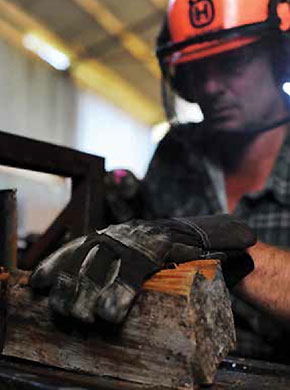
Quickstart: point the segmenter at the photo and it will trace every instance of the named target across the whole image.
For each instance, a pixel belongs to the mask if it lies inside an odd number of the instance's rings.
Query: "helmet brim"
[[[241,26],[225,30],[221,30],[216,32],[212,32],[198,36],[195,36],[182,41],[173,43],[169,42],[163,46],[157,48],[156,54],[160,61],[164,61],[172,65],[180,63],[204,58],[239,48],[240,47],[250,44],[261,38],[266,34],[278,28],[280,21],[279,17],[271,17],[264,22],[260,22]]]

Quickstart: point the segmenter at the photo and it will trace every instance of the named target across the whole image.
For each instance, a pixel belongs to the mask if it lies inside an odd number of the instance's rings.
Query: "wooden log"
[[[234,326],[228,292],[225,286],[218,261],[210,260],[181,264],[177,269],[161,271],[148,281],[137,298],[124,323],[120,326],[113,326],[100,320],[91,326],[86,326],[66,318],[57,317],[49,310],[47,297],[35,295],[27,284],[28,273],[21,271],[11,274],[6,292],[6,300],[8,308],[8,315],[6,319],[6,332],[3,355],[26,359],[53,366],[100,376],[113,378],[140,385],[179,389],[195,389],[198,383],[209,384],[213,382],[218,365],[234,345],[235,337]]]
[[[5,271],[3,267],[0,267],[0,352],[1,352],[4,346],[6,330],[6,321],[7,313],[6,308],[7,310],[6,293],[7,285],[10,275],[10,274]]]

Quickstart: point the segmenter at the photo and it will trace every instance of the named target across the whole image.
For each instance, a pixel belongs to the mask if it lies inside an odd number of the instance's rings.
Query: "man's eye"
[[[219,65],[224,72],[227,73],[232,74],[241,73],[245,68],[249,62],[247,58],[243,57],[245,58],[239,57],[240,58],[234,57],[232,58],[228,58],[223,60]]]
[[[252,51],[248,50],[245,52],[239,53],[233,53],[222,59],[222,64],[219,64],[227,71],[233,73],[242,72],[248,65],[252,61],[254,53]]]

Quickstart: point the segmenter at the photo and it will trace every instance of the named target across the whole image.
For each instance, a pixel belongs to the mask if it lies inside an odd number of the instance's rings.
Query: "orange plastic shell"
[[[171,41],[174,43],[182,41],[189,38],[202,35],[206,33],[219,31],[249,24],[266,21],[268,17],[268,8],[269,0],[170,0],[168,10],[168,18]],[[251,37],[241,37],[230,40],[229,39],[219,40],[192,45],[172,55],[169,62],[175,64],[205,57],[221,53],[226,51],[235,49],[253,42],[260,38],[256,36]],[[281,10],[285,14],[285,9]]]
[[[281,23],[280,27],[281,31],[288,31],[290,28],[290,4],[288,3],[281,3],[277,5],[277,14],[280,18],[281,19]]]

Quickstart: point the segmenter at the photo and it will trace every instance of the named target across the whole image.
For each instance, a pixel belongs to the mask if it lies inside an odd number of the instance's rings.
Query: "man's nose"
[[[213,96],[217,95],[221,93],[225,90],[225,79],[224,79],[222,70],[218,68],[219,67],[215,64],[207,64],[204,69],[202,81],[202,90],[204,94],[205,95],[210,97]]]

